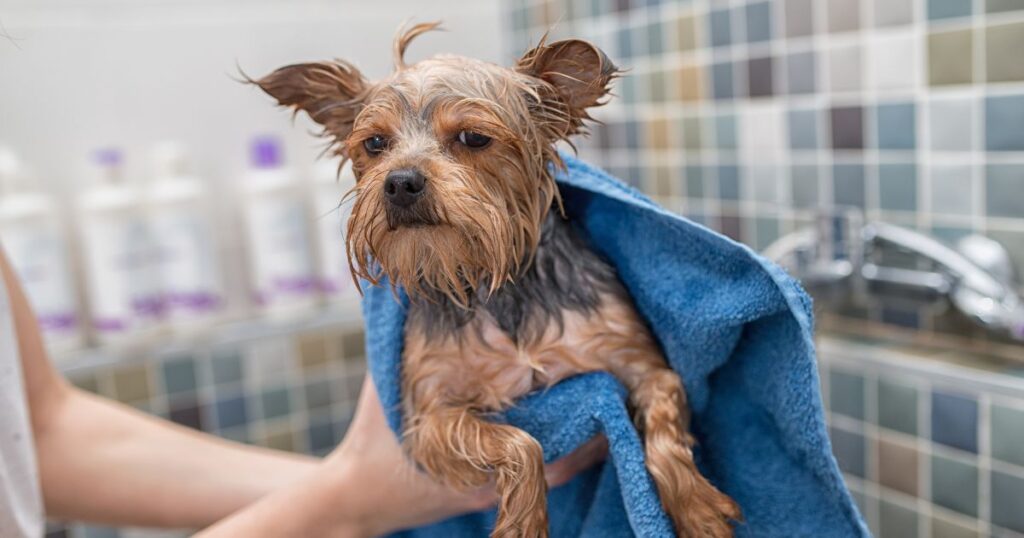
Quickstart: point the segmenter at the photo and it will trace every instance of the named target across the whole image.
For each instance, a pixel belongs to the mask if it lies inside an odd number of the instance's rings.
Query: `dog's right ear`
[[[343,139],[348,135],[370,89],[371,85],[353,65],[340,60],[324,62],[296,64],[283,67],[258,80],[248,79],[277,100],[280,105],[291,108],[296,112],[303,110],[315,121],[325,127],[325,133]]]

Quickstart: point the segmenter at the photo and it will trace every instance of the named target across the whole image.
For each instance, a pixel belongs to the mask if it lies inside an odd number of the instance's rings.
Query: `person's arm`
[[[460,493],[433,482],[417,469],[404,453],[387,423],[374,385],[367,376],[364,382],[355,417],[343,444],[325,460],[323,472],[312,475],[290,487],[265,497],[255,504],[199,534],[197,538],[306,536],[352,538],[371,537],[422,525],[456,515],[488,508],[497,501],[492,486]],[[608,443],[602,436],[593,439],[568,456],[545,467],[545,476],[551,488],[566,483],[582,470],[605,458]]]
[[[27,395],[46,512],[50,517],[124,525],[200,528],[211,524],[273,491],[294,483],[317,467],[317,459],[227,442],[148,415],[128,407],[81,391],[68,384],[50,363],[34,315],[5,255],[0,249],[0,271],[10,299]]]

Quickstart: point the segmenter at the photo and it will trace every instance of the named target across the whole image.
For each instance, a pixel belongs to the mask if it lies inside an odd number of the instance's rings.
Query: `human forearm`
[[[130,408],[70,388],[44,421],[37,421],[36,441],[44,500],[49,515],[111,524],[199,528],[225,517],[269,493],[298,481],[317,465],[315,459],[278,453],[228,442],[149,416]]]

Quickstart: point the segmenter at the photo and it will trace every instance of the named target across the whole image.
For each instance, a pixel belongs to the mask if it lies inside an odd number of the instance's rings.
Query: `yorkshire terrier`
[[[384,280],[405,290],[410,300],[404,336],[402,387],[405,428],[402,441],[409,455],[431,476],[454,487],[475,488],[494,478],[500,501],[493,536],[548,536],[545,484],[541,445],[521,428],[487,421],[484,415],[510,407],[521,396],[582,372],[609,371],[627,386],[635,424],[644,437],[646,464],[679,536],[730,536],[740,512],[735,502],[708,482],[694,465],[686,393],[679,377],[669,366],[612,266],[592,251],[564,215],[553,171],[563,165],[554,145],[584,131],[589,108],[601,105],[619,71],[599,48],[578,39],[539,44],[509,68],[465,57],[441,55],[407,66],[403,58],[410,41],[439,24],[427,22],[399,33],[393,46],[395,71],[382,81],[370,82],[351,64],[340,60],[285,66],[254,82],[283,106],[306,112],[323,130],[336,154],[351,162],[357,180],[345,244],[354,275],[376,284]]]

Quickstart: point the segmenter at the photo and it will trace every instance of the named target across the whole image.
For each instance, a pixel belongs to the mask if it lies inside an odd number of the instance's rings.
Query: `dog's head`
[[[417,25],[397,36],[394,47],[395,72],[383,80],[371,82],[344,60],[286,66],[255,82],[282,105],[307,112],[334,144],[335,152],[352,163],[357,182],[353,192],[355,200],[348,226],[347,251],[354,273],[375,283],[385,274],[392,284],[402,285],[410,295],[440,292],[462,306],[468,304],[469,295],[478,289],[494,290],[516,275],[534,253],[544,219],[558,195],[551,168],[562,165],[553,144],[583,131],[588,108],[600,104],[618,70],[598,48],[581,40],[569,40],[536,46],[510,68],[464,57],[441,55],[407,66],[402,57],[411,39],[437,27],[438,23]]]

